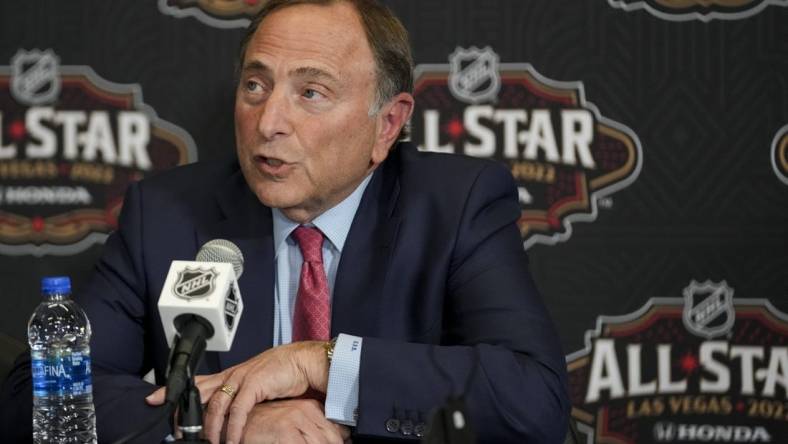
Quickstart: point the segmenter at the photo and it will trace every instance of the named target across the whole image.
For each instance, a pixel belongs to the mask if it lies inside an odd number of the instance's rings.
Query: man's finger
[[[256,404],[256,394],[252,391],[246,390],[240,391],[231,404],[229,411],[229,416],[227,422],[227,443],[240,443],[249,413]]]
[[[232,393],[227,393],[226,391],[218,390],[213,391],[209,401],[204,412],[204,425],[206,438],[213,443],[219,442],[222,429],[228,409],[232,403],[235,392],[239,391],[241,387],[239,382],[233,382],[232,377],[218,386],[226,386],[232,389]]]
[[[212,394],[220,384],[222,374],[214,374],[212,375],[199,375],[195,377],[195,382],[200,390],[201,400],[206,401]],[[150,405],[156,406],[161,405],[164,403],[166,395],[166,387],[160,387],[145,398],[146,402]]]
[[[157,406],[163,404],[165,400],[165,387],[161,387],[146,397],[145,400],[149,405]]]
[[[195,384],[199,385],[200,384],[212,379],[222,374],[220,373],[214,373],[216,374],[204,375],[197,375],[194,377],[195,381]]]
[[[195,383],[199,390],[201,399],[203,403],[207,403],[216,391],[218,389],[223,385],[224,381],[225,375],[221,373],[216,374],[195,376]]]

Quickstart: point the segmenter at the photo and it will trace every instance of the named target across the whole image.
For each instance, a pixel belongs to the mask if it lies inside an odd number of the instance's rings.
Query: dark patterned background
[[[445,0],[387,0],[410,30],[416,63],[446,63],[456,46],[491,46],[504,62],[527,62],[551,80],[583,82],[587,98],[605,116],[632,128],[643,146],[643,169],[633,184],[602,201],[596,222],[574,222],[572,237],[554,246],[536,245],[529,250],[534,275],[558,326],[566,353],[583,348],[583,332],[592,328],[598,314],[616,315],[632,312],[653,296],[679,297],[691,280],[726,280],[738,298],[767,298],[783,312],[788,312],[788,187],[778,179],[770,163],[770,146],[778,130],[788,122],[788,8],[774,5],[743,19],[671,22],[642,10],[629,12],[612,7],[607,1]],[[0,65],[7,65],[18,49],[53,48],[63,65],[88,65],[106,80],[140,84],[145,100],[160,117],[185,129],[195,140],[202,161],[234,149],[232,132],[233,66],[241,30],[213,28],[192,17],[178,18],[162,14],[154,0],[6,1],[0,2]],[[39,280],[42,275],[71,274],[78,290],[102,249],[95,247],[72,257],[0,256],[0,331],[24,339],[26,320],[39,300]]]

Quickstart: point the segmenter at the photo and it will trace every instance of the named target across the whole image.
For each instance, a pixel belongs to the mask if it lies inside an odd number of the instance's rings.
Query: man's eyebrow
[[[245,64],[242,70],[245,71],[270,72],[270,69],[266,65],[259,61],[254,60]]]
[[[319,68],[308,66],[300,67],[290,71],[290,75],[298,77],[317,78],[322,79],[336,83],[339,83],[339,81],[335,76],[324,70]]]
[[[339,83],[339,79],[327,71],[313,66],[304,66],[291,70],[289,73],[290,76],[306,78],[315,78],[324,80],[335,83]],[[257,72],[265,74],[271,73],[271,69],[263,63],[257,60],[253,60],[245,64],[243,68],[243,72]]]

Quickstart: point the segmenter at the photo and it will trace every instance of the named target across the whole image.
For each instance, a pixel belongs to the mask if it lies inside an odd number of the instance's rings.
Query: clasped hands
[[[215,444],[219,444],[224,429],[227,444],[250,443],[322,443],[341,444],[350,438],[350,430],[346,427],[329,421],[325,418],[322,402],[311,399],[297,399],[309,390],[326,393],[329,367],[322,341],[303,341],[272,348],[245,362],[215,374],[195,377],[195,381],[203,403],[207,403],[204,413],[204,424],[205,438]],[[160,388],[145,399],[151,405],[162,405],[165,398],[164,388]],[[231,388],[232,396],[221,390],[222,386]]]

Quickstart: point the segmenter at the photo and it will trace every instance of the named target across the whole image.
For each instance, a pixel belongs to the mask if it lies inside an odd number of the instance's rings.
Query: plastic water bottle
[[[92,390],[89,339],[91,334],[90,324],[84,312],[71,298],[71,286],[69,277],[50,277],[42,279],[43,301],[35,310],[28,324],[28,338],[31,349],[32,361],[31,365],[33,384],[33,439],[35,443],[96,443],[95,414],[92,397]]]

